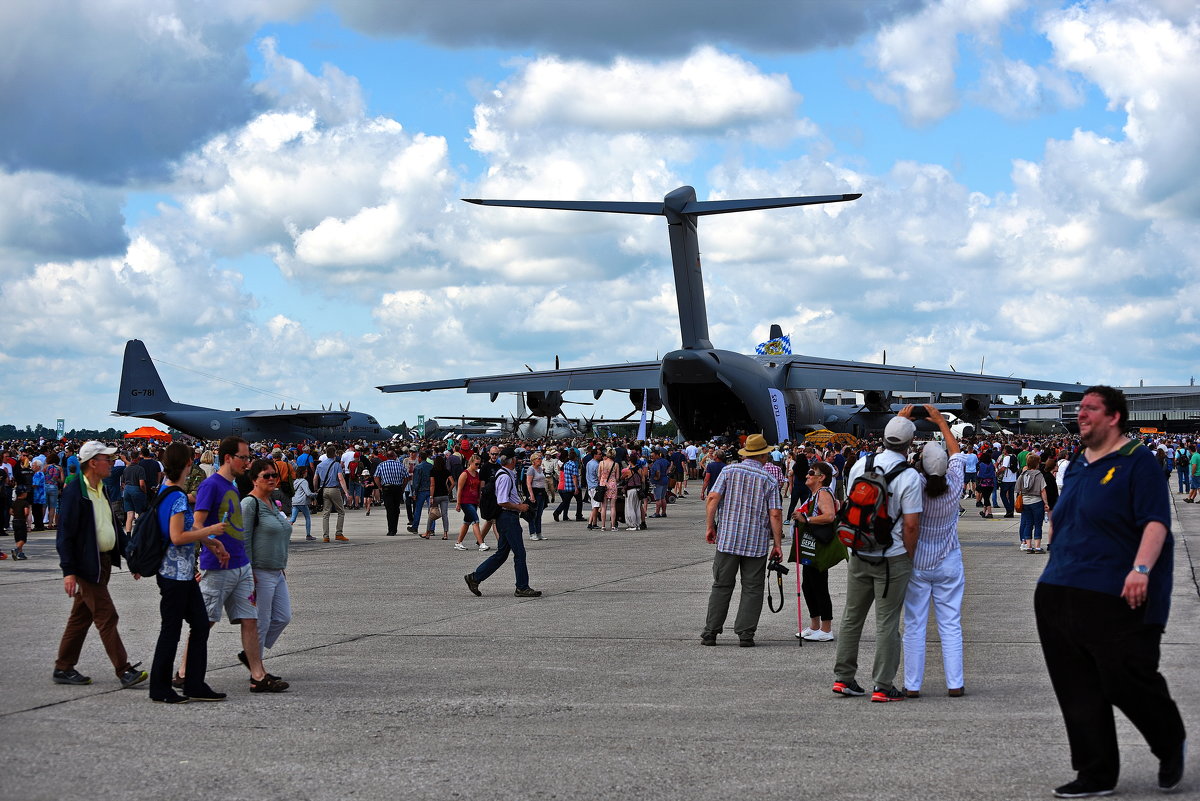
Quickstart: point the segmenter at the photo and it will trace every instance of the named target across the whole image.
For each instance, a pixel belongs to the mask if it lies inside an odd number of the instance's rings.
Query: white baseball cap
[[[933,475],[944,476],[948,468],[948,456],[944,447],[939,442],[929,442],[923,448],[921,457],[923,470],[926,475]]]
[[[78,455],[80,462],[86,462],[90,460],[94,457],[101,454],[110,455],[117,453],[117,448],[108,446],[101,442],[92,440],[94,441],[87,441],[79,450]]]
[[[891,447],[906,445],[912,441],[916,430],[914,423],[907,418],[897,416],[888,422],[885,428],[883,437],[885,444]]]

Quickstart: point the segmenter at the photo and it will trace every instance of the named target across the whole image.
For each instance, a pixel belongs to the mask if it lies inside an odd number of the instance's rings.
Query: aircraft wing
[[[346,412],[321,410],[285,410],[256,410],[237,413],[239,417],[258,420],[291,421],[301,425],[321,425],[326,426],[337,425],[349,419],[350,415]]]
[[[893,365],[834,360],[802,355],[757,356],[764,363],[785,364],[787,368],[787,387],[797,389],[838,389],[848,391],[899,391],[1002,395],[1021,395],[1028,389],[1081,393],[1087,386],[1080,384],[926,369]]]
[[[477,377],[384,385],[377,388],[384,392],[408,392],[463,388],[472,393],[628,389],[658,388],[661,365],[660,360],[619,364]]]

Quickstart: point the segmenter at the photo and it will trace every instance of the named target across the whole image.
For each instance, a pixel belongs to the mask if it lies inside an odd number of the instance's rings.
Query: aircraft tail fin
[[[122,415],[132,414],[136,416],[138,412],[162,411],[178,407],[171,399],[165,388],[142,340],[134,339],[127,341],[123,361],[118,401],[116,413]]]

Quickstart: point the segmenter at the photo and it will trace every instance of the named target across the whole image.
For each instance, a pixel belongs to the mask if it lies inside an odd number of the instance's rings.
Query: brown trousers
[[[128,656],[117,629],[119,617],[107,587],[111,572],[111,562],[108,554],[101,554],[101,572],[99,584],[77,577],[77,591],[60,644],[55,669],[66,670],[73,668],[77,663],[90,626],[94,623],[99,633],[103,645],[118,677],[130,668]]]

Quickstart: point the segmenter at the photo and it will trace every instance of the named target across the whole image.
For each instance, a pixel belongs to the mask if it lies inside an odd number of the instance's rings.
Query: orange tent
[[[173,439],[171,435],[152,426],[144,426],[136,430],[126,434],[124,438],[139,438],[159,440],[169,442]]]

